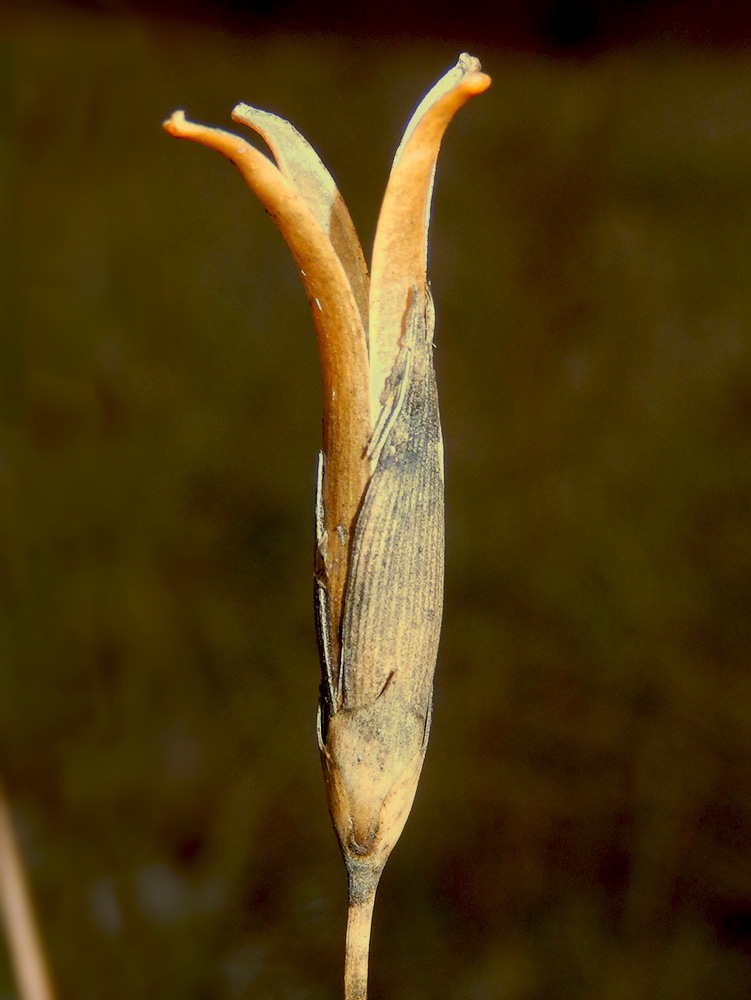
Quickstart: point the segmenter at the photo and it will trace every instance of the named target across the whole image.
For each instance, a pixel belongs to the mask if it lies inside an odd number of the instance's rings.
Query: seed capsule
[[[345,857],[370,858],[382,864],[402,830],[413,799],[426,749],[431,716],[432,692],[442,617],[444,569],[444,513],[443,446],[433,360],[433,310],[429,292],[414,287],[405,312],[400,350],[385,389],[382,407],[368,449],[373,470],[355,525],[343,611],[340,670],[334,667],[323,650],[323,683],[318,736],[336,829]],[[318,612],[325,615],[326,601],[319,596],[324,584],[319,582]],[[319,636],[327,635],[326,622],[319,621]]]

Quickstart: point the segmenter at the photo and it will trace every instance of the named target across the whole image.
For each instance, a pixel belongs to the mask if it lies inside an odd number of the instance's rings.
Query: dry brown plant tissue
[[[188,122],[179,110],[164,125],[169,133],[215,148],[234,162],[276,223],[291,250],[304,283],[316,325],[324,388],[323,448],[319,457],[316,494],[315,605],[322,674],[318,737],[331,815],[349,876],[349,912],[345,958],[345,999],[360,1000],[366,996],[369,940],[375,893],[384,865],[405,824],[413,802],[427,746],[443,606],[444,552],[443,446],[433,359],[434,310],[426,276],[428,228],[436,159],[445,129],[457,110],[491,83],[477,59],[464,53],[418,105],[396,153],[378,221],[370,277],[350,215],[331,176],[309,144],[286,120],[240,103],[232,117],[254,129],[267,143],[277,164],[242,139],[225,131]]]

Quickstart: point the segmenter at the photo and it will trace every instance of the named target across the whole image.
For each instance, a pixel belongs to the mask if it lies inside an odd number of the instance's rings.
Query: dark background
[[[381,196],[400,134],[419,99],[465,48],[480,57],[494,84],[450,125],[438,164],[429,270],[438,312],[436,356],[447,452],[448,535],[447,599],[432,741],[415,808],[378,891],[372,954],[372,1000],[621,1000],[740,1000],[751,982],[751,339],[751,65],[747,19],[728,4],[538,2],[473,6],[471,14],[389,4],[346,12],[332,5],[69,5],[6,10],[0,52],[0,165],[2,228],[0,399],[0,774],[10,797],[61,998],[330,998],[340,995],[346,883],[326,808],[314,734],[318,673],[311,605],[313,465],[320,438],[320,381],[313,328],[301,283],[283,240],[232,167],[214,152],[167,137],[159,123],[179,106],[197,120],[226,126],[239,99],[286,116],[308,137],[336,177],[369,254]],[[14,997],[5,955],[0,951],[0,998]]]

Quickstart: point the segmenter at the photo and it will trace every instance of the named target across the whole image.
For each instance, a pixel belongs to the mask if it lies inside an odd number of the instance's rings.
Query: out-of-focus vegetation
[[[313,731],[318,675],[311,606],[313,463],[320,436],[320,390],[313,330],[301,284],[283,241],[229,164],[206,150],[167,138],[159,123],[177,106],[198,120],[225,125],[238,99],[290,117],[336,175],[368,251],[391,157],[414,104],[464,46],[309,37],[255,37],[73,15],[18,22],[1,43],[2,349],[0,364],[0,771],[9,791],[61,997],[330,998],[340,990],[346,883],[328,818]],[[448,596],[432,744],[414,812],[383,878],[375,919],[371,980],[374,999],[512,1000],[740,1000],[751,981],[751,90],[749,54],[642,46],[575,63],[478,49],[494,87],[451,125],[438,166],[430,270],[438,310],[437,355],[448,465]],[[14,996],[6,957],[1,957],[0,997]]]

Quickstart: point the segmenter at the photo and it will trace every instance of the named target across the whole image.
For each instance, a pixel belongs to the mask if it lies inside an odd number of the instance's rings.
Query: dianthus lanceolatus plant
[[[432,355],[435,314],[426,278],[428,226],[436,160],[443,133],[457,109],[490,85],[477,59],[464,53],[418,105],[397,151],[379,215],[370,278],[352,220],[334,181],[310,145],[287,120],[240,103],[232,112],[233,119],[254,129],[267,142],[276,163],[233,133],[188,122],[179,110],[163,126],[174,136],[191,139],[223,153],[234,163],[276,223],[291,250],[303,280],[314,317],[323,372],[323,446],[319,457],[315,509],[315,609],[322,673],[317,731],[331,815],[349,877],[349,909],[345,955],[345,999],[365,1000],[369,943],[375,891],[383,868],[412,807],[427,745],[443,605],[444,541],[443,444]]]

